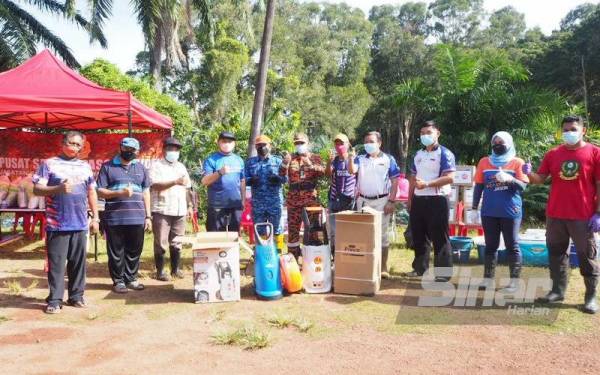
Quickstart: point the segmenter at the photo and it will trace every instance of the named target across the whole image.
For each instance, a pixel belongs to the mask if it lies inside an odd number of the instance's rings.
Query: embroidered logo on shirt
[[[573,160],[569,160],[564,162],[563,162],[561,166],[561,170],[559,175],[561,179],[571,181],[569,180],[574,180],[578,178],[579,176],[580,169],[580,165],[578,161]]]

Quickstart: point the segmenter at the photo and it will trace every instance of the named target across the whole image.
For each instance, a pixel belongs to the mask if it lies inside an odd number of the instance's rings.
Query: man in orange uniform
[[[308,138],[305,134],[299,133],[294,136],[295,153],[285,155],[283,162],[280,168],[280,176],[288,176],[289,186],[286,203],[288,212],[288,251],[292,253],[297,259],[300,254],[300,236],[299,234],[302,221],[302,210],[306,207],[320,206],[317,197],[317,191],[316,189],[318,178],[324,176],[325,169],[320,156],[309,151],[309,143]]]

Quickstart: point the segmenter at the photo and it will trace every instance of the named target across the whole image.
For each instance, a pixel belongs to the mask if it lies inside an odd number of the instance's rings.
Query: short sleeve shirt
[[[187,189],[191,188],[191,181],[188,172],[184,165],[180,162],[171,163],[164,159],[154,162],[149,170],[149,174],[152,184],[170,182],[183,177],[186,184],[185,186],[179,185],[175,185],[160,191],[152,189],[151,192],[152,212],[168,216],[185,216],[187,213]]]
[[[455,155],[449,150],[441,145],[431,151],[424,149],[419,150],[415,155],[411,169],[412,175],[424,181],[432,181],[447,173],[456,171]],[[423,189],[415,189],[414,194],[417,196],[437,196],[439,195],[446,196],[450,194],[451,189],[450,185],[445,185],[441,187],[427,187]]]
[[[516,188],[514,184],[510,183],[502,183],[497,181],[496,174],[502,171],[523,182],[528,183],[530,179],[521,171],[525,161],[519,158],[515,158],[504,166],[500,168],[493,165],[488,157],[483,157],[478,164],[475,176],[475,183],[484,185],[481,213],[482,216],[504,218],[522,218],[522,203],[521,190]]]
[[[358,173],[357,177],[359,193],[364,196],[371,197],[389,194],[390,192],[392,179],[398,178],[401,174],[394,157],[388,154],[381,152],[377,157],[373,157],[367,154],[357,156],[355,163],[358,167]]]
[[[44,186],[55,186],[59,185],[66,179],[73,185],[73,189],[71,193],[67,194],[58,194],[46,197],[46,217],[47,223],[46,227],[47,231],[78,231],[87,230],[88,226],[88,190],[95,189],[96,185],[90,165],[85,161],[74,159],[69,160],[58,157],[53,157],[42,162],[34,175],[32,180],[34,184],[38,184]]]
[[[206,159],[203,166],[204,175],[209,175],[217,172],[224,166],[228,166],[231,173],[218,177],[220,178],[208,187],[208,206],[212,208],[235,208],[242,209],[241,190],[241,181],[245,179],[244,170],[244,161],[238,155],[234,154],[225,155],[219,152],[215,152]]]
[[[600,148],[588,143],[583,147],[573,150],[568,149],[563,145],[554,148],[545,155],[537,173],[551,176],[551,184],[546,213],[548,217],[560,219],[577,220],[588,220],[594,214],[596,207],[596,182],[600,180]]]
[[[355,197],[356,179],[356,175],[351,173],[349,169],[349,160],[344,160],[341,158],[336,156],[331,165],[332,173],[330,191],[329,199],[333,200],[337,198],[341,195],[352,197]]]
[[[97,183],[98,187],[115,191],[123,189],[130,185],[133,189],[134,194],[130,197],[119,197],[106,200],[105,207],[104,219],[109,226],[123,225],[143,225],[145,220],[146,214],[143,198],[143,192],[150,188],[151,184],[148,171],[138,160],[134,160],[127,165],[122,164],[119,155],[103,164],[98,174]]]
[[[282,164],[282,159],[277,156],[271,155],[267,158],[253,157],[248,159],[245,166],[245,177],[247,182],[252,179],[253,183],[251,187],[252,195],[253,200],[266,204],[272,204],[278,207],[283,203],[283,188],[282,184],[286,182],[288,178],[279,175],[279,171]]]

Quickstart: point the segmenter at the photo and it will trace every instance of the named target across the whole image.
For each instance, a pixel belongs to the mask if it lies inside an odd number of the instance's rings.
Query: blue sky
[[[109,44],[108,49],[104,49],[96,44],[91,46],[85,32],[57,17],[41,14],[37,11],[32,12],[49,28],[59,35],[72,49],[75,56],[81,64],[86,64],[96,58],[101,57],[115,63],[124,71],[133,67],[136,54],[144,48],[143,36],[129,5],[129,0],[115,0],[112,18],[106,23],[104,30]],[[484,8],[490,12],[510,4],[525,15],[528,27],[540,26],[545,33],[549,33],[558,27],[560,21],[568,11],[583,3],[590,2],[598,4],[599,0],[484,0]],[[408,1],[398,0],[346,0],[342,1],[326,0],[331,3],[339,3],[344,2],[352,6],[361,8],[367,15],[370,8],[375,5],[388,4],[400,4]],[[87,0],[78,0],[79,8],[85,12]],[[26,5],[25,8],[33,9]]]

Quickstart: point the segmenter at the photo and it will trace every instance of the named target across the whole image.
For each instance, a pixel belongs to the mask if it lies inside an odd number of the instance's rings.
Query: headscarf
[[[499,131],[492,136],[491,141],[492,147],[496,138],[502,139],[507,149],[506,153],[502,155],[496,155],[493,150],[489,158],[492,164],[497,167],[502,167],[509,163],[516,155],[516,151],[514,145],[512,136],[507,132],[503,131]]]

